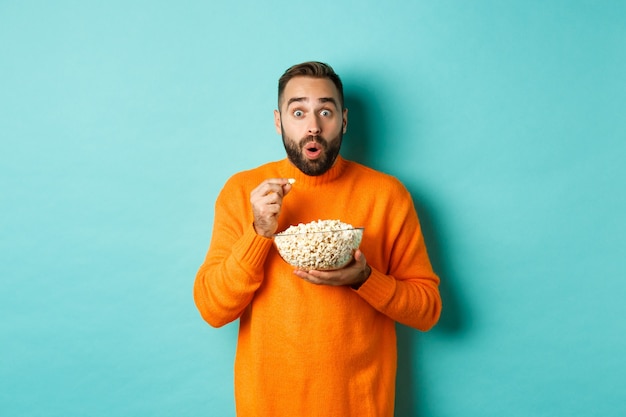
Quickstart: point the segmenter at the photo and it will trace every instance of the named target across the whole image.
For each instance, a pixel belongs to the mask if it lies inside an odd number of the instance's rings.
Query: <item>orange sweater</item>
[[[203,318],[214,327],[222,326],[239,318],[239,332],[235,366],[235,392],[237,415],[241,417],[302,417],[393,416],[397,356],[395,321],[425,331],[437,322],[442,307],[438,289],[439,279],[432,270],[411,197],[403,185],[393,177],[339,157],[334,166],[320,177],[305,176],[286,159],[236,174],[228,180],[216,201],[213,234],[207,257],[197,273],[194,289],[195,302]],[[280,258],[271,240],[257,235],[253,227],[250,191],[266,178],[296,178],[294,188],[284,197],[278,232],[291,225],[321,219],[337,219],[353,225],[365,227],[361,248],[372,270],[371,277],[359,288],[320,286],[308,283],[292,274],[293,269]]]

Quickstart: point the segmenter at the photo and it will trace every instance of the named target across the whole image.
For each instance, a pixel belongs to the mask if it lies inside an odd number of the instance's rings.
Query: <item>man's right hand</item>
[[[283,199],[292,188],[292,185],[287,178],[275,178],[265,180],[251,192],[250,197],[254,219],[254,227],[257,234],[266,237],[271,238],[277,230],[278,224],[278,217],[280,213]]]

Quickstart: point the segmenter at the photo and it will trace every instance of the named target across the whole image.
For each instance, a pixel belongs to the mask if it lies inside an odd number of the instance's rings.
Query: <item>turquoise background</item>
[[[237,323],[216,330],[203,323],[192,301],[192,281],[209,245],[214,200],[226,179],[236,171],[283,157],[285,151],[273,125],[277,79],[289,65],[309,59],[328,61],[344,79],[350,118],[344,155],[401,178],[415,197],[434,266],[441,276],[444,312],[440,323],[427,334],[400,327],[397,416],[622,416],[626,414],[626,275],[626,163],[626,1],[318,1],[314,2],[258,1],[16,1],[0,0],[0,415],[5,416],[234,416],[232,373]]]

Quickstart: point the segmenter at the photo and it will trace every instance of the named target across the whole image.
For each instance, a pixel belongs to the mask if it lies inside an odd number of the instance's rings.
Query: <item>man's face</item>
[[[347,125],[347,109],[342,110],[338,92],[331,80],[302,76],[298,76],[290,80],[285,87],[280,103],[280,109],[275,111],[275,126],[278,133],[282,135],[283,141],[289,160],[305,174],[313,176],[321,175],[331,168],[335,161],[341,146],[342,137]]]

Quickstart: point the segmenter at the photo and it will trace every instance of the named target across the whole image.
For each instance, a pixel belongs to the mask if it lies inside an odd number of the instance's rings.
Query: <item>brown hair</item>
[[[337,89],[339,94],[341,108],[343,109],[344,105],[343,85],[340,77],[336,74],[331,66],[325,63],[314,61],[310,61],[291,66],[280,78],[278,84],[278,104],[280,110],[280,104],[285,87],[292,78],[299,76],[305,76],[317,78],[326,78],[332,81]]]

